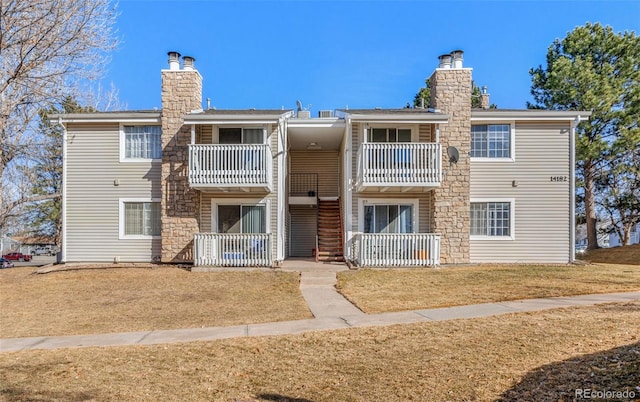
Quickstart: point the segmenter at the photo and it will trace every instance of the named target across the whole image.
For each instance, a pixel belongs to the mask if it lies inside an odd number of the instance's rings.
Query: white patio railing
[[[423,266],[432,266],[440,264],[440,235],[428,233],[411,233],[393,234],[371,233],[360,233],[355,236],[353,243],[353,255],[358,265],[365,267],[400,267]]]
[[[442,178],[442,153],[441,144],[437,143],[364,143],[360,145],[358,159],[358,185],[363,186],[393,185],[400,186],[435,186],[440,185]]]
[[[260,186],[271,187],[272,181],[272,160],[269,146],[265,144],[190,144],[189,149],[189,182],[192,187],[227,187]]]
[[[251,266],[265,266],[269,267],[272,265],[271,250],[271,233],[233,234],[204,233],[194,234],[194,266],[228,266],[232,267]]]

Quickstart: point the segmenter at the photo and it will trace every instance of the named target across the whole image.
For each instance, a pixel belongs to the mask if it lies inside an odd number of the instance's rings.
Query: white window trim
[[[233,198],[221,200],[222,199],[211,199],[211,233],[218,233],[218,218],[217,207],[220,205],[258,205],[263,204],[266,208],[266,212],[265,233],[271,233],[270,221],[271,219],[271,200],[265,197],[261,199],[251,198]]]
[[[231,128],[252,129],[262,129],[263,133],[262,144],[267,145],[268,135],[268,129],[267,125],[246,125],[235,123],[231,124],[219,125],[212,125],[212,144],[219,144],[219,134],[220,128]]]
[[[487,240],[494,241],[515,240],[515,198],[471,198],[469,203],[483,203],[498,202],[503,203],[507,202],[510,203],[510,212],[509,221],[510,236],[498,236],[476,235],[470,235],[470,240]]]
[[[358,230],[360,233],[364,233],[364,211],[365,205],[385,205],[412,204],[412,223],[413,233],[420,233],[419,226],[419,199],[409,198],[360,198],[358,206]]]
[[[125,203],[136,202],[155,202],[160,203],[162,199],[158,198],[119,198],[119,240],[144,239],[160,239],[161,235],[156,236],[146,235],[125,235]]]
[[[123,163],[160,162],[162,161],[162,158],[151,158],[153,159],[145,158],[126,158],[126,146],[124,126],[159,126],[158,124],[142,123],[128,124],[120,123],[119,128],[119,161]],[[161,135],[161,145],[162,143],[162,133]],[[162,155],[162,148],[161,153]]]
[[[472,157],[469,159],[473,162],[488,162],[509,163],[516,162],[515,147],[516,137],[515,120],[510,120],[506,121],[502,120],[490,120],[484,121],[472,121],[471,124],[472,126],[477,125],[500,125],[509,124],[510,126],[510,157],[508,158],[500,157],[502,158],[484,157]]]
[[[368,135],[369,129],[374,128],[382,128],[411,129],[411,143],[419,142],[419,125],[417,124],[379,123],[375,123],[368,123],[362,124],[363,128],[361,131],[362,139],[361,143],[370,143],[368,140]]]

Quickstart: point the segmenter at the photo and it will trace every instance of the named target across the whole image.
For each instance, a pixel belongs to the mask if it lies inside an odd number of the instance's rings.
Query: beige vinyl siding
[[[318,174],[318,195],[321,197],[338,197],[340,194],[340,160],[339,151],[290,151],[290,173],[311,173]]]
[[[216,232],[217,228],[212,227],[212,212],[211,208],[212,200],[220,200],[227,202],[236,199],[248,200],[249,199],[254,199],[256,203],[262,200],[268,200],[270,204],[269,219],[269,232],[272,233],[272,256],[275,261],[277,254],[277,247],[276,243],[277,237],[277,198],[278,178],[277,172],[278,164],[278,159],[273,157],[273,185],[274,191],[270,193],[246,192],[239,191],[229,192],[201,192],[200,223],[200,232],[205,233]],[[277,125],[273,124],[268,127],[269,136],[267,140],[271,147],[271,154],[275,155],[277,148],[278,135],[277,130]]]
[[[213,126],[211,125],[204,125],[199,127],[199,134],[201,136],[197,139],[197,143],[202,144],[212,144],[213,142]]]
[[[357,183],[359,146],[362,141],[361,136],[361,123],[352,123],[351,142],[352,142],[351,151],[352,157],[351,166],[352,164],[351,179],[351,183]],[[351,228],[346,229],[354,232],[358,232],[358,218],[357,220],[358,211],[359,193],[354,190],[349,190],[352,191],[351,202],[352,215],[351,222]]]
[[[515,128],[515,162],[492,162],[472,160],[470,181],[471,201],[482,199],[515,199],[515,207],[513,240],[486,240],[470,239],[470,258],[472,262],[550,262],[565,263],[569,261],[570,201],[569,184],[569,139],[570,127],[569,123],[547,123],[517,122]],[[566,177],[567,181],[556,182],[550,181],[552,176]],[[515,179],[518,187],[511,186]]]
[[[419,142],[424,143],[428,143],[435,142],[435,139],[433,138],[433,134],[432,134],[434,131],[431,124],[423,124],[419,125]]]
[[[160,255],[161,239],[119,239],[119,199],[124,198],[133,198],[148,199],[161,197],[160,178],[160,162],[119,162],[120,133],[118,124],[71,124],[67,125],[67,162],[66,201],[66,262],[113,261],[116,257],[125,262],[147,262]],[[114,180],[118,180],[119,186],[114,185]]]
[[[278,150],[279,133],[277,124],[272,124],[267,129],[267,134],[268,136],[267,141],[270,145],[273,163],[272,164],[272,180],[273,184],[272,191],[268,196],[271,204],[271,215],[270,219],[271,223],[272,243],[272,257],[273,261],[277,261],[277,243],[278,225],[277,227],[278,219],[278,189],[280,184],[278,179],[279,159],[277,156]]]

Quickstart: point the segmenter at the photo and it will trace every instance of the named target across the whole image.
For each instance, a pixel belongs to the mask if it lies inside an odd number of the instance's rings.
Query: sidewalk
[[[538,311],[547,309],[577,306],[587,306],[604,303],[640,300],[640,292],[634,292],[558,297],[489,303],[452,307],[374,314],[364,314],[335,290],[336,273],[347,268],[339,265],[326,265],[316,269],[302,269],[300,286],[302,294],[315,318],[302,320],[242,325],[223,327],[195,328],[168,330],[69,336],[54,336],[0,339],[0,352],[6,352],[28,350],[106,346],[143,345],[216,340],[243,337],[295,334],[312,331],[378,326],[458,319],[485,317],[507,313]]]

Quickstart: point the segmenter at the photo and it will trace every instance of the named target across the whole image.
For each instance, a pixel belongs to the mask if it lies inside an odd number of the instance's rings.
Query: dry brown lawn
[[[577,258],[583,260],[595,263],[628,264],[633,265],[640,265],[640,244],[635,244],[635,245],[598,249],[581,254],[577,254]]]
[[[582,388],[601,390],[635,390],[640,378],[640,302],[552,310],[541,312],[502,315],[487,318],[310,333],[299,335],[165,345],[35,351],[0,354],[0,400],[13,401],[170,401],[379,401],[573,401],[575,389]]]
[[[628,265],[479,265],[477,266],[463,266],[434,269],[404,269],[374,270],[370,269],[342,272],[338,274],[338,289],[347,298],[364,311],[368,313],[421,309],[532,298],[631,291],[640,290],[640,267]]]
[[[14,337],[102,333],[217,326],[301,319],[312,317],[299,290],[299,274],[280,272],[237,272],[193,273],[178,268],[132,269],[96,269],[49,273],[45,275],[34,275],[31,268],[0,269],[0,337]]]

